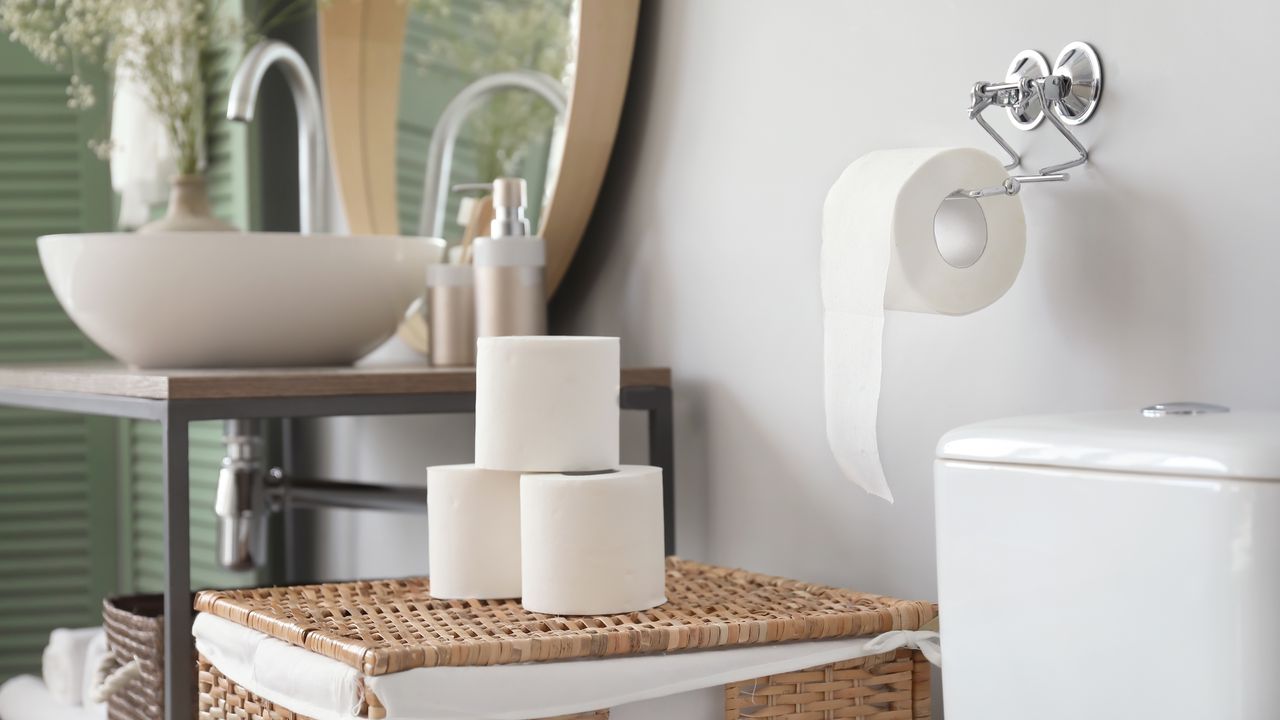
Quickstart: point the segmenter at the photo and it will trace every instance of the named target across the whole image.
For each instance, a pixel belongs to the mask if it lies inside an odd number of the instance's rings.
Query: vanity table
[[[173,670],[189,667],[192,655],[189,546],[188,427],[191,422],[221,419],[283,419],[352,416],[469,413],[475,410],[475,370],[416,367],[247,369],[215,370],[132,370],[117,364],[0,365],[0,405],[159,422],[162,428],[163,460],[165,572],[165,720],[185,720],[191,712],[186,699],[192,697],[192,674]],[[622,370],[619,401],[623,409],[647,412],[649,464],[663,468],[666,553],[674,554],[674,465],[672,392],[669,368],[636,368]],[[419,488],[392,487],[349,482],[292,478],[285,472],[280,495],[287,528],[297,509],[331,507],[391,509],[414,503],[426,507],[425,484]],[[285,564],[292,567],[303,550],[292,532],[286,531]],[[286,470],[293,449],[285,437]]]

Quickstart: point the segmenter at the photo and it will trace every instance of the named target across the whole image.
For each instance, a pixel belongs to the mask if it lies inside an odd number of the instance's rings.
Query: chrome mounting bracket
[[[983,111],[993,106],[1004,108],[1014,126],[1021,130],[1034,130],[1046,118],[1077,152],[1076,157],[1064,162],[1044,167],[1034,174],[1012,175],[999,185],[983,188],[958,190],[947,197],[955,199],[975,199],[993,196],[1018,194],[1023,184],[1068,181],[1070,176],[1064,171],[1085,164],[1089,156],[1088,150],[1069,129],[1085,122],[1096,112],[1102,92],[1102,67],[1096,51],[1085,42],[1071,42],[1059,54],[1051,72],[1044,56],[1036,50],[1025,50],[1017,54],[1010,65],[1003,83],[978,82],[973,86],[968,114],[998,144],[1008,157],[1004,169],[1012,170],[1022,165],[1022,158],[982,115]]]

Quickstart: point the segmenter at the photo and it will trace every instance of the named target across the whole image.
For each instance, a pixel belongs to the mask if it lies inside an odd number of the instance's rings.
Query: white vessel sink
[[[43,269],[58,300],[77,326],[106,352],[129,365],[144,368],[329,365],[351,364],[391,336],[409,304],[423,292],[426,266],[442,259],[444,240],[420,237],[307,235],[284,233],[191,232],[145,234],[113,233],[42,236],[37,242]]]

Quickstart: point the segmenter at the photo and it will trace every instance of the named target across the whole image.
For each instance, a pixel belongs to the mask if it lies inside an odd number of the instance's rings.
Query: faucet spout
[[[227,116],[229,120],[248,123],[254,119],[256,101],[262,80],[269,68],[278,63],[291,90],[297,118],[299,199],[299,231],[305,234],[319,231],[327,225],[324,195],[324,181],[326,170],[326,152],[320,96],[314,79],[304,58],[288,44],[274,40],[261,41],[248,51],[233,78],[228,99]]]
[[[418,231],[421,236],[443,237],[444,209],[447,201],[448,183],[456,141],[466,119],[492,95],[502,90],[521,89],[535,93],[553,107],[558,115],[563,115],[567,107],[567,94],[562,84],[545,73],[529,70],[519,70],[492,74],[479,79],[467,86],[450,101],[441,114],[429,144]]]

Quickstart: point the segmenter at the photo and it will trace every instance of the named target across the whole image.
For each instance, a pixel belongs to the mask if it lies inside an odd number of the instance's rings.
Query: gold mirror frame
[[[396,197],[396,125],[407,6],[398,0],[335,0],[320,12],[318,25],[321,83],[333,168],[351,234],[400,234]],[[549,297],[560,284],[585,231],[609,161],[625,96],[633,51],[640,0],[579,0],[579,31],[574,79],[565,120],[565,141],[557,182],[542,217],[541,232],[547,243],[546,283]]]

